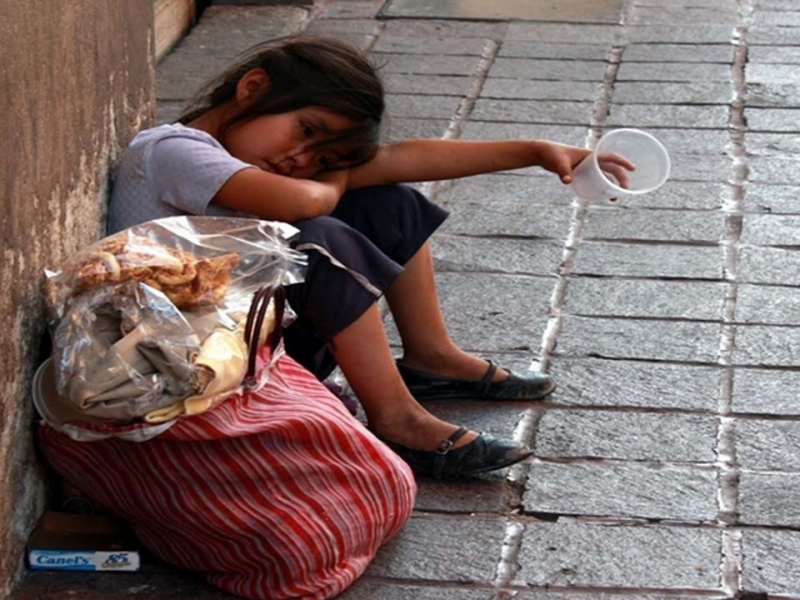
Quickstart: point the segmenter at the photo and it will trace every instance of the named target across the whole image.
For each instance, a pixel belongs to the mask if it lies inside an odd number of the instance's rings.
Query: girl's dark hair
[[[246,51],[233,66],[207,83],[184,111],[177,122],[187,124],[208,111],[236,98],[237,83],[251,69],[262,68],[267,72],[271,83],[269,89],[251,105],[224,122],[219,131],[220,138],[224,138],[224,131],[236,122],[252,119],[260,115],[284,113],[311,106],[318,106],[352,119],[357,125],[345,131],[336,131],[324,141],[316,143],[313,148],[345,143],[354,149],[343,157],[344,166],[355,166],[371,159],[377,150],[380,133],[380,125],[385,106],[383,85],[374,67],[358,50],[346,43],[332,38],[302,36],[283,38],[259,44]]]

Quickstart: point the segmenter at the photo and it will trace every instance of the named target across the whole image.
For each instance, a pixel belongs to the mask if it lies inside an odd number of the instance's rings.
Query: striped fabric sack
[[[43,423],[39,429],[40,445],[48,461],[66,480],[98,504],[129,521],[142,542],[158,556],[177,567],[199,572],[212,584],[241,597],[256,599],[323,599],[339,595],[361,575],[382,544],[398,532],[410,516],[417,489],[407,465],[363,427],[325,387],[286,354],[272,365],[268,381],[260,390],[240,392],[206,413],[183,419],[153,439],[139,443],[112,437],[92,442],[79,442]]]

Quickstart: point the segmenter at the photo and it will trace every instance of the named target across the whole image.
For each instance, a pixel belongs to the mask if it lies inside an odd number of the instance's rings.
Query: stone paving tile
[[[752,17],[754,25],[771,25],[781,27],[800,27],[800,11],[776,11],[763,10],[754,12]]]
[[[461,138],[466,139],[482,139],[486,140],[499,139],[545,139],[584,147],[587,135],[586,127],[566,126],[559,126],[543,124],[514,124],[470,121],[465,125]]]
[[[797,40],[800,35],[800,28],[796,27],[777,27],[769,25],[754,25],[748,28],[747,42],[748,46],[761,45],[771,45],[782,46],[792,44],[792,40]]]
[[[562,593],[547,591],[538,591],[534,592],[520,592],[514,596],[515,600],[631,600],[631,595],[627,594],[618,595],[603,592],[591,593]],[[636,600],[730,600],[727,596],[721,595],[713,595],[703,594],[702,596],[696,595],[675,595],[641,594],[637,592],[635,596]]]
[[[717,154],[724,155],[730,142],[729,134],[725,130],[691,129],[659,128],[655,133],[657,138],[669,149],[679,149],[681,154]]]
[[[787,285],[800,285],[800,251],[775,248],[767,248],[748,246],[743,246],[740,251],[739,262],[737,269],[737,280],[746,283],[767,283]]]
[[[719,561],[721,550],[721,537],[718,531],[704,529],[669,527],[630,527],[572,522],[526,524],[519,560],[521,567],[515,578],[515,582],[531,585],[588,586],[667,588],[719,589],[719,577]]]
[[[168,55],[159,63],[156,89],[157,105],[167,101],[187,101],[194,96],[214,73],[222,71],[230,62],[230,58],[219,56],[213,56],[205,60],[198,60],[197,53],[189,48],[185,53],[178,52],[185,46],[180,45],[173,52]]]
[[[157,97],[160,101],[164,99],[183,100],[190,98],[205,83],[209,76],[227,66],[236,55],[255,44],[265,40],[298,32],[307,16],[307,11],[299,7],[277,6],[212,6],[205,10],[201,19],[193,28],[189,36],[185,38],[158,64]]]
[[[449,118],[454,115],[460,103],[460,98],[451,96],[440,96],[428,95],[424,96],[406,95],[386,95],[386,112],[392,117],[435,118]]]
[[[800,132],[800,109],[779,109],[777,108],[765,109],[752,108],[747,110],[747,121],[749,130],[755,131],[778,132],[782,131],[787,132]]]
[[[568,206],[544,206],[532,203],[525,203],[524,198],[517,197],[515,202],[512,200],[507,202],[489,197],[480,200],[468,201],[459,200],[450,204],[451,213],[442,230],[449,233],[480,235],[522,236],[532,238],[565,239],[568,235],[573,214],[572,208]]]
[[[568,43],[585,45],[588,39],[595,44],[611,45],[620,34],[622,28],[614,25],[563,24],[551,23],[519,22],[511,22],[508,26],[507,33],[505,37],[505,41],[547,43]]]
[[[727,23],[732,26],[736,24],[737,16],[735,8],[718,6],[714,7],[682,6],[668,7],[637,6],[633,12],[630,23],[637,25],[656,25],[660,24],[679,25],[695,25],[705,23],[711,23],[716,24]]]
[[[750,184],[747,188],[744,203],[747,211],[758,211],[780,213],[800,213],[800,186],[787,186]]]
[[[491,3],[481,2],[430,2],[426,0],[395,0],[387,4],[383,12],[384,16],[391,18],[409,18],[476,19],[489,20],[500,19],[508,21],[527,20],[552,22],[607,23],[615,23],[620,19],[623,0],[598,0],[588,6],[582,3],[568,2],[563,7],[545,0],[532,0],[528,2],[504,1]]]
[[[800,399],[797,394],[800,384],[800,372],[794,371],[764,370],[757,369],[735,368],[733,375],[732,407],[735,412],[759,414],[788,415],[800,415]]]
[[[406,75],[394,73],[387,73],[382,76],[387,94],[403,94],[449,96],[466,96],[473,81],[470,77],[439,75]]]
[[[441,235],[435,237],[433,243],[433,252],[436,269],[442,272],[485,272],[540,275],[553,275],[557,273],[561,264],[563,252],[563,244],[530,240],[510,240]]]
[[[720,183],[727,182],[731,176],[733,164],[729,157],[715,155],[681,154],[676,151],[681,149],[666,147],[671,154],[671,164],[670,179],[676,181],[708,181]]]
[[[469,76],[476,70],[480,57],[466,56],[434,55],[404,54],[382,54],[373,58],[381,65],[381,73],[417,74],[434,75],[456,75]]]
[[[770,157],[766,158],[753,158],[751,161],[751,168],[750,175],[751,181],[763,183],[784,184],[800,185],[800,162],[795,158],[785,158]]]
[[[742,532],[742,588],[756,592],[784,593],[794,596],[800,595],[800,562],[798,549],[800,548],[800,532],[790,531],[771,531],[747,530]]]
[[[800,329],[792,327],[786,327],[751,325],[739,325],[736,329],[735,346],[732,362],[737,365],[762,366],[797,366],[797,358],[800,354]]]
[[[389,117],[384,119],[382,127],[382,135],[385,140],[391,142],[405,139],[426,138],[441,138],[447,130],[449,125],[449,120],[420,119]]]
[[[558,356],[614,358],[704,363],[715,364],[718,360],[720,337],[720,325],[708,323],[593,318],[569,316],[565,320],[564,327],[557,341],[556,352]]]
[[[748,133],[746,136],[746,146],[748,153],[754,156],[769,156],[800,157],[800,136],[788,133]],[[748,184],[748,195],[754,187],[759,187],[758,185]]]
[[[750,0],[750,3],[753,8],[768,10],[792,10],[796,8],[795,0]]]
[[[306,32],[312,35],[319,35],[327,37],[332,37],[349,44],[365,53],[368,52],[371,44],[374,40],[375,36],[373,34],[363,33],[327,32],[323,27]]]
[[[503,513],[508,510],[505,503],[506,491],[505,479],[508,474],[508,469],[502,469],[461,481],[438,481],[433,479],[417,478],[418,490],[415,506],[415,510],[443,513],[471,514],[476,513]],[[483,431],[480,427],[476,431]]]
[[[311,21],[303,32],[318,35],[352,34],[375,35],[380,31],[380,22],[373,19],[354,19],[316,19]]]
[[[715,417],[661,413],[640,413],[598,410],[549,410],[541,417],[535,438],[536,457],[619,459],[627,461],[655,461],[711,463],[716,460],[715,449],[718,421]]]
[[[606,240],[610,239],[629,240],[663,241],[718,242],[724,235],[724,214],[718,213],[691,211],[619,209],[618,208],[589,208],[581,235],[584,240]]]
[[[528,475],[527,487],[523,501],[526,512],[577,515],[611,516],[700,521],[713,521],[717,515],[717,472],[685,469],[655,469],[624,465],[607,466],[574,464],[539,464],[532,465]]]
[[[797,73],[797,67],[793,65],[773,65],[761,63],[747,66],[747,80],[755,83],[778,84],[789,84],[796,85],[800,84],[800,77]]]
[[[693,320],[721,320],[725,296],[725,287],[723,283],[672,281],[633,280],[582,278],[571,279],[567,287],[564,311],[569,314],[585,316],[673,318]]]
[[[729,104],[732,99],[732,92],[730,84],[725,83],[691,82],[673,83],[655,82],[626,82],[620,81],[614,85],[613,101],[626,104]]]
[[[128,572],[119,577],[103,572],[73,571],[27,571],[20,586],[6,597],[15,600],[34,600],[78,598],[82,600],[108,600],[112,598],[123,598],[127,600],[235,600],[239,597],[225,592],[205,582],[194,574],[164,565],[148,564],[144,563],[140,572]]]
[[[791,287],[738,284],[735,312],[735,318],[737,322],[748,323],[800,325],[800,294],[797,289]]]
[[[593,102],[566,102],[526,100],[477,99],[470,117],[482,121],[495,121],[529,123],[560,124],[589,124],[593,110]]]
[[[336,599],[341,600],[407,600],[411,598],[418,600],[492,600],[494,596],[493,590],[487,590],[446,587],[415,586],[410,584],[402,585],[395,585],[382,582],[373,582],[367,577],[359,580],[350,588]]]
[[[501,22],[457,21],[428,19],[390,19],[385,22],[385,28],[382,35],[387,36],[415,37],[424,39],[431,38],[486,38],[496,40],[502,40],[509,27],[507,23]]]
[[[480,97],[488,98],[529,99],[585,101],[593,101],[601,95],[603,87],[601,83],[565,81],[551,81],[497,78],[491,77],[485,81]]]
[[[513,215],[515,220],[527,221],[535,219],[542,205],[570,206],[574,198],[570,188],[554,178],[535,178],[506,174],[486,174],[443,182],[435,198],[454,210],[462,210],[466,208],[465,203],[475,207],[482,204],[487,211],[495,211]],[[446,223],[446,227],[454,220],[452,215]],[[506,222],[506,227],[514,226]],[[472,230],[457,230],[460,232]]]
[[[652,81],[675,82],[729,82],[731,78],[730,66],[722,64],[686,63],[659,63],[655,64],[649,63],[623,62],[620,66],[616,77],[616,81]]]
[[[796,527],[800,527],[800,473],[761,473],[745,471],[740,474],[738,511],[740,516],[740,522],[749,524]]]
[[[744,216],[740,243],[747,244],[769,246],[800,246],[800,216],[793,215],[749,214]]]
[[[720,385],[720,369],[715,367],[676,365],[616,360],[557,358],[550,372],[558,383],[557,389],[549,398],[552,402],[570,405],[649,408],[676,408],[684,410],[717,411]]]
[[[676,3],[675,0],[633,0],[633,6],[645,6],[671,8],[677,5],[680,6],[723,8],[733,9],[736,5],[735,0],[681,0]],[[762,1],[776,1],[774,0],[753,0],[757,2]]]
[[[623,63],[634,62],[661,63],[668,62],[713,63],[724,63],[729,64],[733,61],[734,46],[729,44],[710,45],[704,44],[639,44],[628,46],[623,52]]]
[[[476,582],[490,583],[494,577],[505,533],[505,524],[501,521],[430,518],[412,518],[398,536],[386,544],[364,574],[373,577],[387,577],[395,579],[418,579],[435,581]]]
[[[690,279],[721,279],[723,263],[721,249],[713,247],[700,247],[663,245],[649,245],[583,242],[579,247],[575,263],[572,270],[573,274],[600,275],[614,275],[628,277],[672,277]]]
[[[432,37],[391,35],[383,34],[379,38],[371,50],[375,53],[393,53],[468,56],[481,56],[487,41],[481,38],[447,37]]]
[[[783,47],[777,46],[753,46],[748,49],[748,63],[752,66],[757,63],[778,64],[800,64],[800,47],[794,46],[787,46]]]
[[[677,152],[681,148],[667,148],[671,155],[671,164],[670,179],[676,181],[683,181],[714,182],[718,184],[728,183],[733,175],[733,163],[730,157],[714,154],[710,155],[688,154],[681,154]]]
[[[367,19],[374,18],[383,4],[382,0],[337,0],[339,1],[329,2],[322,6],[321,16],[324,18],[355,19]]]
[[[498,51],[498,57],[517,57],[530,59],[537,58],[567,60],[582,60],[603,61],[608,59],[610,52],[609,46],[602,44],[571,44],[505,41]]]
[[[732,27],[725,25],[702,25],[692,26],[682,25],[678,26],[670,25],[642,25],[626,27],[625,32],[625,37],[628,42],[633,44],[640,43],[673,43],[696,44],[725,44],[730,42],[732,37]]]
[[[648,127],[659,128],[664,127],[693,129],[697,128],[724,129],[728,126],[729,110],[724,106],[689,106],[661,105],[656,108],[652,105],[646,104],[625,104],[623,105],[612,105],[607,121],[607,125],[631,127]]]
[[[638,196],[623,196],[615,204],[620,207],[641,208],[650,208],[705,210],[719,209],[722,204],[723,194],[727,191],[724,185],[716,183],[668,180],[662,187],[653,192]]]
[[[800,105],[798,98],[800,91],[800,84],[768,83],[749,82],[745,96],[747,107],[796,108]]]
[[[602,82],[607,68],[607,63],[603,61],[589,61],[515,58],[497,58],[490,68],[489,73],[490,77],[538,80],[580,81]]]
[[[181,101],[158,101],[156,108],[156,120],[158,125],[176,122],[179,118],[187,102]]]
[[[736,458],[743,469],[756,470],[788,470],[797,471],[800,467],[800,421],[790,421],[737,419],[735,423],[736,431]]]
[[[451,335],[458,345],[467,350],[483,351],[538,350],[549,312],[549,301],[555,283],[554,279],[511,275],[483,275],[463,273],[442,273],[437,276],[437,285],[444,315]]]
[[[499,438],[511,438],[523,415],[524,411],[530,407],[530,402],[484,401],[471,400],[459,402],[452,401],[444,402],[430,402],[424,403],[427,409],[438,418],[478,431],[484,432]],[[497,358],[505,367],[525,372],[517,363]],[[530,364],[529,356],[525,363]]]

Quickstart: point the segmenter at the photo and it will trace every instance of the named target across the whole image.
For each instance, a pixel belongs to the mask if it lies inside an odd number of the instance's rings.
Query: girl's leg
[[[321,217],[296,224],[302,231],[296,248],[307,251],[309,261],[305,283],[286,287],[287,296],[299,319],[284,331],[287,353],[320,378],[326,377],[337,362],[363,405],[373,432],[385,439],[410,448],[432,450],[456,431],[458,427],[435,418],[413,398],[402,379],[394,361],[377,304],[377,295],[359,283],[352,273],[333,264],[326,255],[332,255],[357,273],[370,273],[370,281],[387,289],[402,270],[378,251],[369,240],[340,221],[329,217]],[[456,448],[469,443],[478,436],[471,432],[454,444]],[[334,361],[325,359],[332,353]],[[329,349],[325,353],[325,340]]]
[[[425,242],[411,260],[406,263],[404,271],[385,293],[403,343],[404,354],[401,362],[410,367],[438,375],[467,380],[480,380],[486,372],[489,365],[486,361],[462,350],[452,341],[444,321],[435,284],[433,261],[429,242]],[[508,377],[508,373],[498,368],[492,381],[498,381]]]
[[[427,241],[432,233],[446,218],[448,212],[408,186],[392,185],[352,191],[344,195],[332,216],[346,223],[364,235],[395,263],[404,265],[404,272],[398,276],[386,290],[386,295],[398,326],[404,346],[403,364],[433,374],[468,380],[481,380],[489,366],[486,361],[463,351],[451,340],[442,317],[435,285],[430,247]],[[509,374],[499,369],[493,377],[494,381],[505,379]]]
[[[412,397],[400,376],[392,355],[377,305],[373,304],[355,322],[333,337],[329,346],[343,372],[362,404],[369,420],[370,428],[380,437],[411,448],[431,450],[457,430],[457,426],[440,420],[429,413]],[[471,431],[453,446],[458,448],[474,440],[479,435]]]

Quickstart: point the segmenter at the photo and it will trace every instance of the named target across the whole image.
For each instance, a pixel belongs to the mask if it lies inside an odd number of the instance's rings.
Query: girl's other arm
[[[261,218],[290,222],[331,214],[345,190],[347,185],[347,170],[327,174],[318,180],[298,179],[266,172],[254,167],[241,170],[231,176],[212,199],[213,203],[235,210],[255,215]]]
[[[399,142],[382,146],[373,160],[350,171],[348,188],[354,188],[393,183],[450,179],[485,173],[535,166],[540,166],[558,175],[565,184],[572,181],[572,169],[592,152],[587,149],[541,140],[479,141],[418,139]],[[633,170],[633,165],[624,158],[612,155],[611,161],[624,176],[624,169]]]

